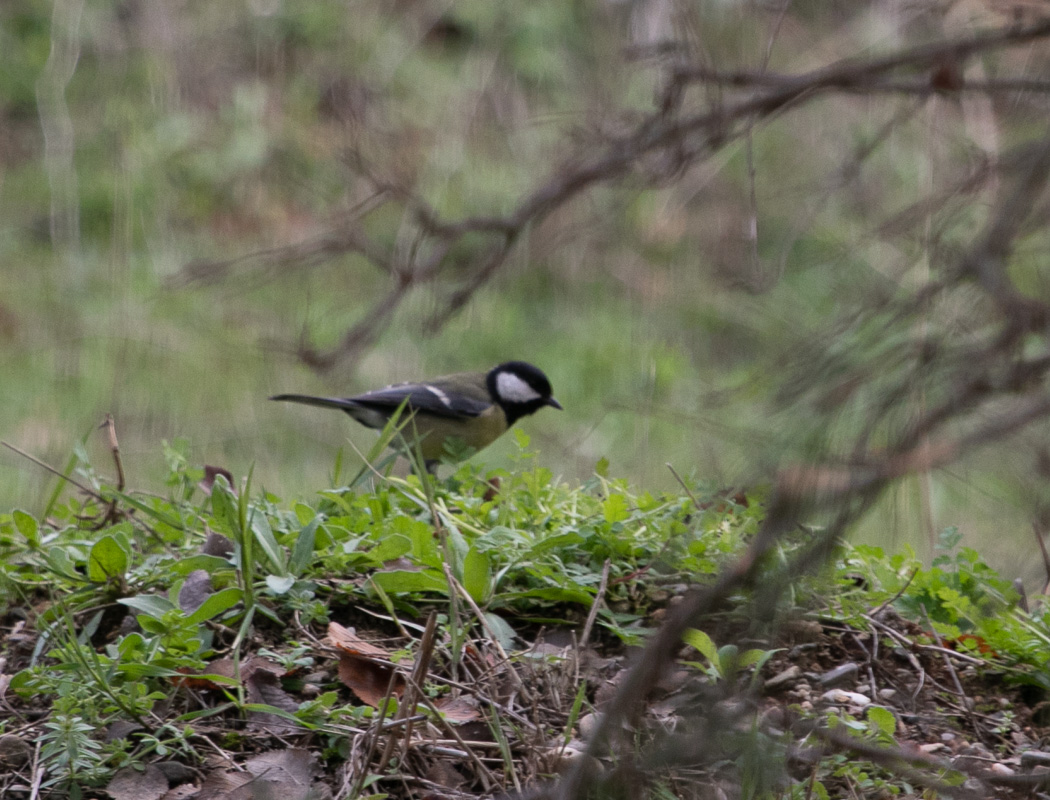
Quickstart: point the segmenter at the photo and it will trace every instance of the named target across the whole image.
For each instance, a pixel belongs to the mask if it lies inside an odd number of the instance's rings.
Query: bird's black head
[[[559,409],[563,408],[553,396],[550,381],[540,369],[528,363],[519,361],[510,361],[499,365],[488,372],[486,380],[487,388],[491,397],[503,410],[507,418],[508,425],[513,424],[517,419],[535,412],[546,405]]]

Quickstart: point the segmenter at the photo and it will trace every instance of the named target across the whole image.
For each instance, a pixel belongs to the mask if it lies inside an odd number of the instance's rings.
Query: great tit
[[[419,383],[400,383],[347,398],[332,398],[293,394],[281,394],[269,398],[276,401],[286,401],[342,410],[358,422],[370,428],[381,430],[403,404],[411,418],[405,429],[406,439],[418,441],[427,470],[433,473],[446,450],[446,441],[457,440],[476,451],[488,446],[519,419],[547,406],[563,409],[552,395],[551,385],[545,374],[535,366],[521,361],[509,361],[495,367],[486,373],[458,373]]]

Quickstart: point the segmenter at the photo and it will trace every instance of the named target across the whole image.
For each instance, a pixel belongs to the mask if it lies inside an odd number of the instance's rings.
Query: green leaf
[[[554,603],[574,603],[589,606],[593,603],[594,599],[593,593],[580,589],[569,587],[556,587],[552,586],[516,592],[501,592],[498,598],[503,604],[514,600],[534,598]]]
[[[889,710],[880,706],[873,705],[868,707],[866,714],[868,721],[878,729],[880,733],[888,737],[893,737],[897,729],[897,720],[893,713]]]
[[[501,647],[506,651],[513,649],[516,637],[516,633],[512,627],[499,615],[488,612],[482,612],[487,624],[494,634]]]
[[[195,611],[186,616],[189,622],[198,623],[212,619],[243,600],[243,591],[236,587],[230,587],[211,594]]]
[[[704,632],[697,629],[687,629],[682,636],[683,641],[704,655],[712,665],[718,666],[718,652],[716,647],[710,637]]]
[[[606,522],[613,523],[624,521],[630,516],[629,508],[627,498],[621,494],[612,494],[608,496],[603,504],[603,512]]]
[[[236,497],[224,475],[218,475],[213,482],[211,496],[212,509],[215,517],[224,522],[230,532],[236,536],[240,531],[240,519],[237,509]]]
[[[166,613],[176,610],[177,606],[165,597],[158,595],[141,595],[133,597],[120,598],[117,602],[157,619],[162,618]]]
[[[101,583],[116,577],[122,577],[127,570],[129,558],[128,554],[114,536],[104,535],[92,546],[88,560],[88,577],[91,581]]]
[[[739,656],[736,663],[738,668],[743,669],[767,660],[772,655],[774,651],[767,651],[759,649],[753,649],[742,652]]]
[[[38,522],[34,517],[27,513],[16,508],[12,513],[13,522],[17,531],[22,534],[32,547],[36,548],[40,546],[39,527]]]
[[[480,604],[487,603],[491,596],[492,582],[492,565],[488,554],[480,551],[474,546],[469,549],[463,563],[463,586],[474,600]]]
[[[45,557],[49,568],[53,572],[58,575],[78,581],[82,581],[83,577],[77,570],[75,565],[67,551],[63,547],[55,546],[49,549]]]
[[[448,595],[448,585],[443,575],[433,570],[421,571],[393,570],[389,571],[377,572],[372,575],[372,580],[386,592],[394,593],[415,592],[435,592]]]
[[[727,673],[733,670],[737,670],[740,666],[737,661],[737,655],[740,651],[736,645],[722,645],[718,650],[718,654],[711,660],[711,665],[721,673]]]
[[[432,526],[424,522],[406,517],[398,517],[393,520],[392,527],[394,532],[407,535],[412,543],[412,557],[418,563],[429,567],[441,568],[442,559]]]
[[[115,666],[118,673],[126,677],[134,679],[147,678],[166,678],[179,677],[186,678],[184,674],[176,670],[151,664],[131,662],[124,662]]]
[[[539,555],[551,550],[565,549],[579,545],[585,542],[585,537],[579,533],[574,531],[554,535],[540,539],[532,545],[529,551],[530,556]]]
[[[266,515],[256,508],[252,508],[251,512],[250,527],[255,538],[260,544],[273,570],[279,575],[283,576],[289,574],[283,550],[275,538]]]
[[[143,512],[157,521],[176,530],[185,530],[185,524],[179,518],[166,513],[147,504],[135,497],[119,492],[113,492],[113,496],[120,499],[124,503]]]
[[[272,575],[268,575],[265,580],[268,587],[277,595],[281,595],[287,593],[295,584],[296,580],[294,576],[290,575],[282,576]]]
[[[216,556],[197,554],[177,561],[170,567],[172,574],[180,576],[185,576],[196,570],[201,569],[211,574],[223,569],[230,570],[232,566],[227,559]]]
[[[378,564],[382,564],[400,557],[412,551],[412,543],[409,537],[399,534],[387,534],[367,553],[368,557]]]
[[[317,530],[323,519],[323,515],[317,514],[300,531],[296,539],[288,565],[289,570],[293,576],[301,576],[312,562]]]

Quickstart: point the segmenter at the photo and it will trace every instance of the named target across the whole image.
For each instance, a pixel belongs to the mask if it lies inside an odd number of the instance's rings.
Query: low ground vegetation
[[[188,463],[182,446],[167,447],[168,491],[163,497],[120,488],[76,457],[40,514],[17,510],[0,516],[0,762],[0,794],[6,797],[219,798],[441,798],[545,796],[563,772],[585,762],[607,796],[662,798],[964,796],[994,786],[999,796],[1026,796],[1040,782],[1050,725],[1044,702],[1050,686],[1050,617],[1044,609],[1023,610],[1024,598],[946,530],[935,564],[926,568],[913,556],[842,543],[820,574],[792,577],[777,600],[742,594],[690,631],[636,726],[622,726],[607,750],[589,752],[588,735],[647,638],[684,593],[731,566],[763,518],[762,492],[728,493],[685,477],[680,493],[650,494],[610,477],[603,463],[583,486],[570,485],[538,466],[520,432],[514,469],[484,472],[469,463],[442,480],[393,477],[384,466],[351,472],[336,464],[330,487],[305,500],[282,500],[245,478]],[[779,545],[766,568],[770,586],[811,532],[801,529]]]

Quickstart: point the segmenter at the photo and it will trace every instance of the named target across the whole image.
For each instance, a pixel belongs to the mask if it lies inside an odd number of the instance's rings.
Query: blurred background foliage
[[[694,61],[724,69],[802,72],[837,60],[1003,25],[1002,5],[977,2],[746,2],[742,0],[536,0],[526,3],[343,0],[211,2],[195,0],[7,0],[0,16],[0,437],[59,467],[82,438],[99,466],[107,451],[95,429],[106,411],[115,415],[131,487],[154,490],[165,471],[161,441],[185,439],[190,459],[244,473],[254,463],[257,483],[287,495],[327,486],[336,450],[349,438],[365,450],[373,435],[338,415],[266,402],[273,392],[353,393],[387,383],[526,358],[547,370],[566,413],[544,413],[523,423],[544,463],[570,481],[586,475],[606,456],[614,473],[651,488],[674,484],[666,465],[724,487],[764,484],[782,458],[816,457],[857,434],[888,384],[906,387],[898,421],[953,386],[947,375],[965,369],[966,352],[947,346],[987,332],[986,299],[964,286],[905,318],[887,305],[966,249],[1000,190],[993,164],[1046,126],[1047,102],[1036,92],[1004,96],[887,93],[826,96],[774,116],[661,181],[640,173],[581,194],[527,233],[496,277],[437,332],[423,323],[443,305],[440,285],[415,292],[366,355],[320,374],[295,357],[300,341],[330,347],[370,309],[390,279],[358,255],[236,271],[220,280],[183,280],[186,268],[307,240],[359,216],[375,196],[360,167],[424,198],[445,219],[508,213],[572,152],[617,135],[654,107],[661,86],[662,48],[686,46]],[[1046,481],[1033,470],[1036,437],[1027,436],[928,475],[902,480],[860,534],[890,547],[911,541],[922,551],[938,530],[954,524],[1008,574],[1028,574],[1034,548],[1028,526],[1047,501]],[[39,508],[53,483],[39,468],[5,450],[0,453],[0,507]],[[1013,276],[1032,294],[1046,292],[1045,201],[1018,243]],[[972,61],[966,73],[1044,75],[1047,51],[1036,44]],[[368,235],[392,252],[409,247],[405,208],[389,203],[367,215]],[[914,367],[919,330],[946,343],[945,373]],[[504,467],[515,446],[506,440],[485,451],[484,462]],[[470,241],[446,258],[470,271]],[[702,85],[689,89],[708,103],[725,89]]]

